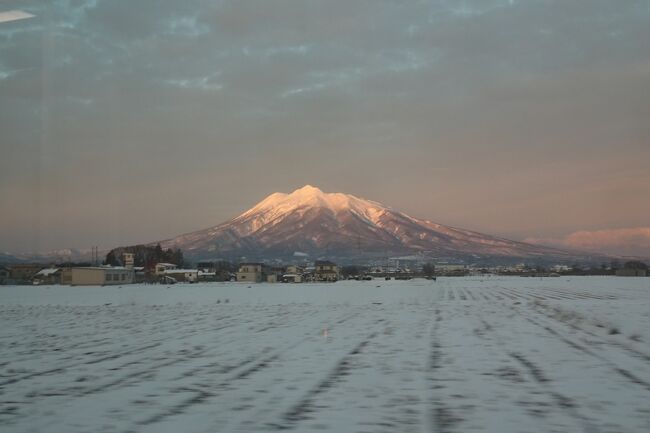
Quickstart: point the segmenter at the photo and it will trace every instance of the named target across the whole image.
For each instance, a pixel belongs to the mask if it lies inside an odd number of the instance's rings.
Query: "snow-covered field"
[[[263,432],[281,430],[332,432],[650,432],[650,278],[504,278],[488,277],[401,281],[375,281],[293,285],[219,283],[199,285],[99,287],[0,287],[0,432]]]

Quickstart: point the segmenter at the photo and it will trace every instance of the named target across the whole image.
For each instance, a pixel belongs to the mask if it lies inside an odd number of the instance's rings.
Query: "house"
[[[32,280],[34,285],[52,285],[61,283],[62,268],[45,268],[36,273]]]
[[[315,281],[322,281],[333,282],[338,281],[339,277],[339,270],[338,266],[334,263],[329,261],[316,261],[315,266],[314,277]]]
[[[134,283],[143,283],[148,280],[147,279],[147,272],[145,267],[143,266],[135,266],[133,267],[134,273]]]
[[[61,280],[63,284],[69,284],[73,286],[88,285],[100,285],[98,286],[130,284],[134,282],[134,270],[124,267],[73,267],[62,270]]]
[[[230,281],[231,277],[230,268],[230,263],[222,260],[214,260],[210,261],[202,261],[198,262],[197,267],[199,271],[199,281]]]
[[[160,276],[164,275],[167,270],[177,269],[177,265],[176,264],[166,263],[157,263],[155,266],[155,275]]]
[[[217,281],[218,276],[215,272],[207,271],[203,270],[199,268],[197,271],[198,281],[203,282],[212,282]]]
[[[135,253],[125,252],[122,255],[123,259],[123,263],[126,268],[133,268],[135,263]]]
[[[300,283],[304,280],[302,274],[290,273],[285,273],[282,277],[282,282],[287,283]]]
[[[3,285],[9,278],[9,271],[8,269],[4,267],[0,267],[0,285]]]
[[[31,283],[34,277],[43,267],[42,265],[34,264],[15,264],[17,265],[12,265],[8,268],[9,274],[9,280],[16,284],[20,284]]]
[[[407,256],[395,257],[390,259],[394,264],[394,269],[400,269],[404,272],[411,272],[419,267],[423,260],[422,256],[412,255]]]
[[[565,272],[569,272],[571,269],[572,268],[566,265],[562,265],[558,264],[551,267],[551,271],[557,273]]]
[[[306,279],[304,278],[305,270],[303,267],[295,265],[288,265],[283,275],[280,277],[282,282],[287,283],[301,283]]]
[[[253,282],[257,283],[262,282],[263,276],[263,265],[260,263],[241,263],[238,271],[236,275],[236,280],[239,282]]]
[[[287,266],[286,271],[287,274],[293,274],[302,275],[305,271],[305,269],[303,267],[295,265],[289,265],[291,266]]]
[[[282,281],[282,279],[285,269],[281,267],[275,267],[268,269],[268,270],[265,274],[266,278],[266,282],[271,283],[283,282]]]
[[[168,269],[164,271],[164,277],[169,277],[173,278],[177,282],[183,282],[194,283],[198,281],[199,277],[199,271],[196,269]]]
[[[67,268],[63,268],[61,273],[60,280],[60,284],[63,285],[72,285],[72,268],[68,267]]]
[[[463,276],[469,274],[469,270],[466,265],[460,264],[436,264],[435,267],[436,272],[438,275],[449,276]]]

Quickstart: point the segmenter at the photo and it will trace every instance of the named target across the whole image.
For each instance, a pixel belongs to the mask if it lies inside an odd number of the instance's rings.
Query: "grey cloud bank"
[[[567,0],[563,1],[256,1],[9,1],[3,2],[3,9],[22,9],[36,17],[0,25],[0,201],[0,247],[5,250],[26,251],[150,241],[213,225],[234,216],[274,191],[288,191],[307,183],[378,200],[418,217],[520,239],[527,237],[556,238],[575,231],[644,227],[650,219],[649,187],[650,127],[650,1]]]

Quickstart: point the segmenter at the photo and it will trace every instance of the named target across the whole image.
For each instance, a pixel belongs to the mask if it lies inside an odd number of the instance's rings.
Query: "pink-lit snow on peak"
[[[263,219],[267,222],[285,214],[289,214],[302,208],[324,208],[336,213],[350,211],[376,224],[380,216],[389,208],[377,202],[363,199],[349,194],[337,193],[326,193],[317,187],[306,185],[288,194],[277,192],[270,195],[255,206],[244,213],[236,219],[242,219],[261,214],[265,214]]]

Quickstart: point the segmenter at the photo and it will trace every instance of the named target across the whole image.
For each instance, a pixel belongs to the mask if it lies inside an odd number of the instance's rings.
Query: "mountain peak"
[[[239,221],[255,217],[255,222],[250,225],[256,229],[272,221],[279,222],[283,216],[290,215],[296,212],[302,213],[309,209],[326,209],[334,214],[350,212],[374,223],[380,214],[387,208],[379,203],[366,200],[345,193],[325,193],[320,189],[311,185],[306,185],[288,194],[277,192],[270,195],[253,207],[235,219]]]
[[[321,189],[308,184],[292,192],[292,193],[287,196],[299,200],[305,200],[322,198],[331,194],[324,193]]]
[[[323,194],[323,191],[317,187],[308,184],[296,190],[291,194],[299,193],[300,194]]]

